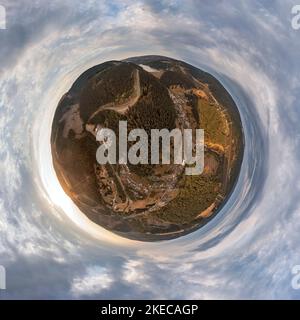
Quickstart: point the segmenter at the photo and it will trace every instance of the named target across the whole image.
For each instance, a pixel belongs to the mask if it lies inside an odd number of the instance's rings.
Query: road
[[[128,100],[120,104],[116,104],[115,102],[108,103],[97,108],[97,109],[90,117],[88,121],[88,123],[100,112],[104,110],[113,110],[121,114],[125,114],[128,109],[135,104],[136,104],[139,99],[141,95],[140,77],[138,68],[137,70],[136,68],[133,75],[134,79],[134,91],[130,97],[129,96]]]

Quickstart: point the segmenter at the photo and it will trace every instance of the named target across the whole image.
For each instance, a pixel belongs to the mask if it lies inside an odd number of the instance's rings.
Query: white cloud
[[[74,278],[71,285],[71,294],[75,297],[90,296],[94,296],[100,293],[104,290],[109,288],[113,282],[113,279],[106,269],[102,267],[93,266],[87,268],[86,273],[82,276]]]

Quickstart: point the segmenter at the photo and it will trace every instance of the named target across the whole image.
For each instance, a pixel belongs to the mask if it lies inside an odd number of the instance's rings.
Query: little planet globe
[[[51,142],[53,165],[58,179],[65,192],[82,212],[94,223],[116,234],[130,239],[142,241],[155,241],[173,239],[187,234],[200,228],[212,219],[221,209],[229,198],[236,184],[240,172],[244,149],[244,140],[242,124],[238,108],[230,95],[218,80],[210,74],[182,61],[162,56],[141,56],[119,61],[109,61],[90,68],[79,77],[61,99],[56,109],[52,125]],[[193,175],[185,174],[186,163],[137,163],[121,162],[100,164],[95,157],[100,143],[96,138],[99,128],[107,128],[116,132],[116,139],[120,141],[119,124],[122,120],[127,122],[128,130],[143,129],[149,134],[152,129],[167,130],[204,129],[204,165],[201,174]],[[173,139],[170,143],[171,155],[175,145]]]

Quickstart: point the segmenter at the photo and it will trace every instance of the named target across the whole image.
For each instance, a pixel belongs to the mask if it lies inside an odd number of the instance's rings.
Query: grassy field
[[[204,129],[205,135],[205,141],[215,144],[219,144],[224,147],[226,146],[229,132],[225,115],[223,114],[221,110],[218,110],[215,104],[212,105],[207,101],[203,99],[198,99],[198,105],[200,116],[200,125],[201,129]]]
[[[168,222],[181,224],[191,222],[198,215],[209,207],[213,203],[221,192],[222,174],[221,170],[219,169],[216,175],[208,176],[203,174],[198,176],[185,176],[181,182],[179,194],[176,199],[172,201],[160,210],[154,213],[158,218],[162,218]],[[229,131],[226,117],[218,107],[204,99],[198,99],[198,105],[200,116],[200,128],[205,130],[205,144],[221,145],[224,150],[228,142]],[[223,168],[223,157],[221,154],[218,158],[219,167]],[[205,150],[206,154],[211,151]]]
[[[163,219],[172,223],[184,224],[192,222],[198,214],[206,209],[214,202],[218,194],[219,186],[219,180],[216,176],[212,178],[199,175],[200,176],[185,176],[184,179],[183,185],[180,190],[179,194],[176,199],[172,201],[162,209],[152,214],[157,216],[157,218]]]

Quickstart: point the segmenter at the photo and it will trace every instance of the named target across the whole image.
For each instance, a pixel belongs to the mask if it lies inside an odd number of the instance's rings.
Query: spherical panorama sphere
[[[172,239],[184,235],[201,227],[216,215],[230,196],[238,178],[242,162],[244,146],[243,130],[238,108],[228,92],[216,78],[209,74],[184,62],[161,56],[142,56],[119,61],[109,61],[96,66],[83,73],[59,102],[53,120],[51,138],[53,165],[60,183],[66,193],[86,216],[95,223],[119,235],[132,239],[144,241],[152,241]],[[184,135],[186,131],[203,132],[203,165],[200,174],[187,174],[189,168],[195,167],[183,157],[180,163],[176,159],[176,154],[184,155]],[[159,161],[154,163],[153,132],[164,132],[183,132],[182,138],[169,135],[169,163],[163,162],[164,153],[168,148],[159,140],[157,157]],[[106,145],[107,140],[100,141],[97,135],[105,129],[109,129],[116,133],[112,144],[116,149],[112,151]],[[99,147],[107,149],[102,155],[113,154],[114,162],[101,163],[96,157]],[[144,140],[140,137],[134,141],[130,132],[141,128],[147,136]],[[191,151],[195,160],[197,139],[195,134],[191,141]],[[128,161],[133,154],[140,162]]]

